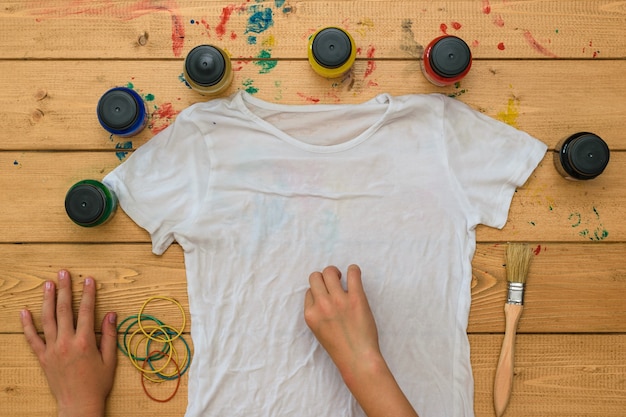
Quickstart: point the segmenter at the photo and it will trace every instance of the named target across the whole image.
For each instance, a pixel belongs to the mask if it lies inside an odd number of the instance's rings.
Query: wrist
[[[381,375],[386,374],[390,372],[386,362],[379,350],[372,350],[353,357],[349,364],[339,369],[345,384],[350,388],[360,381],[369,380],[374,380]]]
[[[105,407],[104,403],[100,404],[72,406],[65,406],[63,407],[59,406],[58,411],[58,417],[105,417]]]

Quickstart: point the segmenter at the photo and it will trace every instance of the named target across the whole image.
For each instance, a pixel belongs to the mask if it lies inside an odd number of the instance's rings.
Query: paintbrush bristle
[[[532,252],[529,245],[521,243],[509,243],[506,250],[506,267],[507,281],[514,282],[525,283],[529,268],[531,257],[532,259]]]

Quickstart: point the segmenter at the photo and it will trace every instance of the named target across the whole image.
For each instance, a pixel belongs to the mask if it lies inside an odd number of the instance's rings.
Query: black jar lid
[[[188,54],[185,60],[185,69],[187,74],[192,81],[199,85],[207,87],[217,84],[223,77],[226,70],[226,64],[225,59],[221,52],[216,48],[210,45],[199,45],[192,49]]]
[[[74,222],[84,225],[89,225],[97,222],[101,217],[105,211],[106,205],[106,196],[102,190],[94,185],[86,184],[73,186],[67,193],[65,201],[65,208],[68,215]]]
[[[593,178],[601,174],[607,166],[610,156],[610,152],[607,144],[597,135],[590,133],[584,133],[579,136],[571,140],[567,148],[568,159],[572,168],[581,176],[587,178]]]
[[[348,61],[352,52],[352,44],[348,35],[342,30],[338,28],[326,28],[317,33],[311,45],[313,55],[318,64],[327,68],[336,68],[340,67]]]
[[[432,47],[430,55],[430,63],[433,70],[439,75],[446,78],[452,78],[461,75],[471,63],[471,52],[468,45],[460,38],[453,36],[446,36],[437,41]]]
[[[98,103],[97,110],[98,116],[102,123],[112,129],[119,130],[124,130],[130,128],[137,120],[140,115],[139,106],[134,96],[129,92],[124,89],[112,89],[105,93],[100,99]]]

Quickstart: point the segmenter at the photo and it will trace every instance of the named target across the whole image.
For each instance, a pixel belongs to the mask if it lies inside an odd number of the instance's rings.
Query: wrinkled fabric
[[[344,271],[351,262],[361,265],[364,285],[378,325],[381,349],[402,389],[421,417],[473,416],[473,383],[466,330],[470,305],[471,262],[475,248],[475,227],[479,224],[500,228],[505,225],[514,189],[524,183],[545,154],[547,146],[523,132],[476,112],[461,102],[441,95],[380,96],[361,104],[311,105],[283,105],[267,103],[241,91],[230,97],[197,104],[182,111],[172,125],[151,139],[103,180],[117,193],[122,209],[151,235],[154,253],[161,254],[175,241],[184,248],[194,352],[189,378],[187,417],[214,416],[356,417],[364,415],[344,385],[335,366],[308,329],[303,318],[303,301],[310,273],[333,263]]]

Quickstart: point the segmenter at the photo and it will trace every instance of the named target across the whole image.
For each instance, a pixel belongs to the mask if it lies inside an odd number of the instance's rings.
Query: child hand
[[[55,284],[49,280],[44,286],[42,318],[44,338],[40,337],[34,325],[31,313],[27,310],[21,311],[21,319],[26,339],[44,371],[51,390],[57,402],[59,416],[103,416],[106,399],[112,388],[116,366],[116,313],[108,313],[103,320],[100,348],[97,344],[94,328],[94,315],[96,288],[93,278],[85,279],[76,328],[73,319],[71,280],[68,272],[63,270],[58,273],[58,300],[55,291]]]

